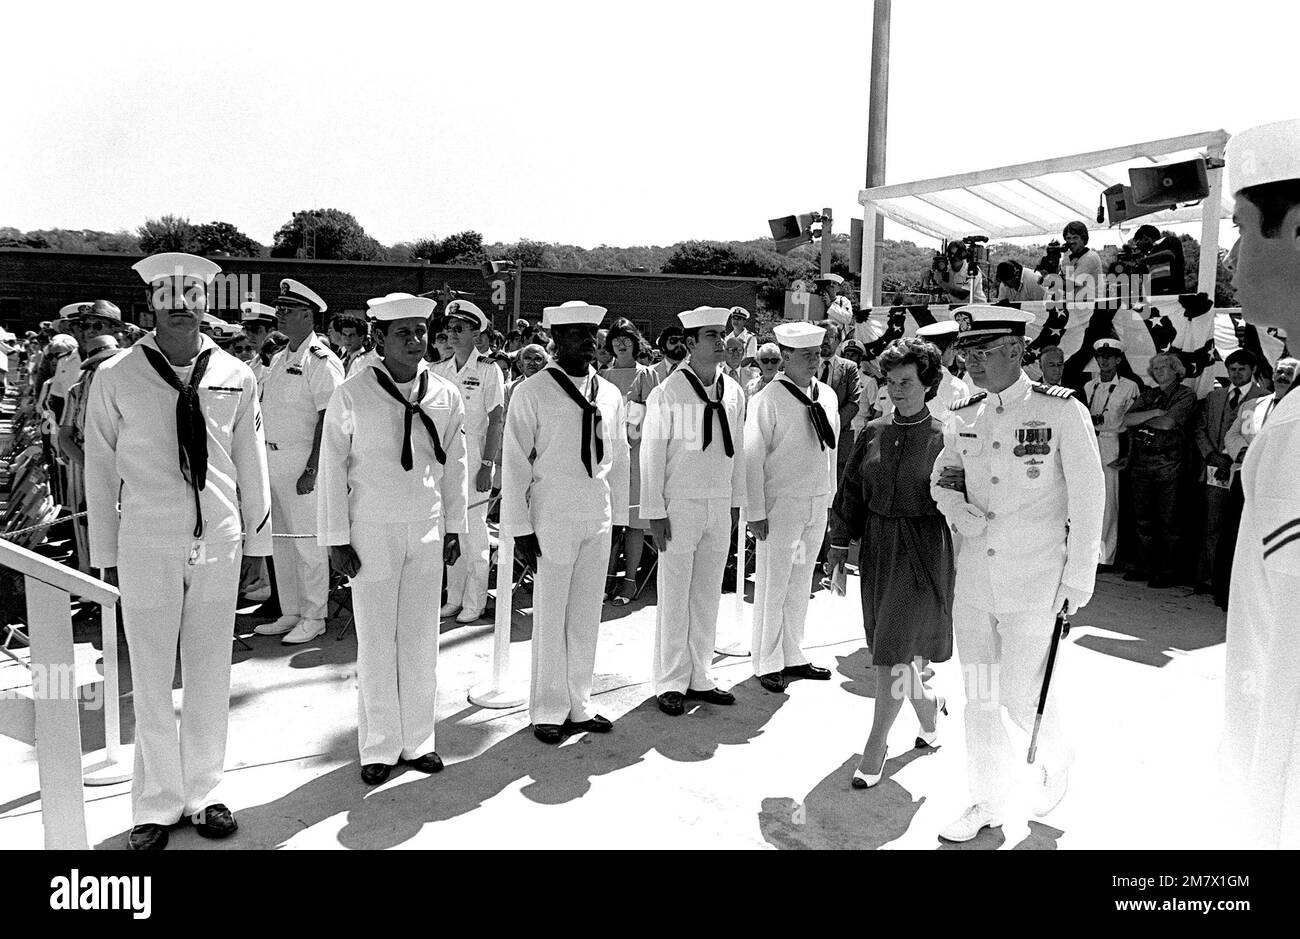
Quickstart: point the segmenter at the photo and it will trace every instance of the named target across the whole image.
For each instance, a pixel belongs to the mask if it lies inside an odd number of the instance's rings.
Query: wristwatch
[[[304,474],[315,476],[317,473],[317,467],[307,466],[304,469]]]

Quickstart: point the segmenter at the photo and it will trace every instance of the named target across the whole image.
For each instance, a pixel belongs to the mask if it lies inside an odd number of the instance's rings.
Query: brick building
[[[238,303],[250,293],[263,302],[274,302],[280,278],[291,277],[308,285],[325,299],[331,312],[364,311],[366,299],[397,291],[423,293],[447,284],[466,293],[503,329],[513,310],[513,285],[495,291],[476,267],[409,263],[333,261],[268,258],[215,257],[227,277],[214,292],[213,311],[227,320],[238,321]],[[608,307],[612,316],[627,316],[651,339],[681,311],[701,305],[756,307],[756,293],[762,281],[754,278],[525,269],[522,276],[521,315],[539,320],[543,308],[576,298]],[[140,323],[147,310],[145,288],[131,267],[141,256],[109,253],[79,253],[0,248],[0,324],[19,333],[53,317],[67,303],[102,298],[115,302],[129,320]]]

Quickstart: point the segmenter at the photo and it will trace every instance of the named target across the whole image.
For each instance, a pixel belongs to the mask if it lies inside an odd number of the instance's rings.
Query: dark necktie
[[[817,383],[813,383],[811,399],[795,386],[788,381],[783,380],[779,383],[786,387],[799,403],[807,409],[814,433],[822,450],[836,448],[836,440],[834,432],[823,408],[817,403],[818,397]]]
[[[182,383],[164,355],[155,349],[142,343],[141,347],[147,360],[167,385],[178,393],[175,411],[180,470],[183,478],[192,489],[197,520],[192,534],[196,539],[202,537],[204,528],[199,492],[205,488],[208,451],[207,428],[197,388],[205,372],[212,350],[207,348],[197,356],[188,385]]]
[[[416,403],[412,403],[403,396],[388,374],[380,368],[372,369],[381,388],[404,407],[404,427],[400,462],[404,471],[411,471],[413,467],[412,431],[414,418],[417,414],[430,436],[438,465],[444,465],[446,457],[433,419],[419,407],[427,390],[428,378],[427,372],[421,372],[417,386]]]
[[[581,459],[590,479],[594,477],[594,465],[592,459],[592,444],[594,439],[595,453],[595,463],[599,464],[603,459],[604,454],[600,412],[596,405],[598,379],[592,375],[590,394],[590,400],[584,398],[567,375],[558,369],[548,368],[547,370],[556,382],[579,407],[582,412],[582,428]]]
[[[822,366],[820,379],[823,383],[830,384],[830,368],[831,364],[829,360],[826,360]]]
[[[717,379],[718,391],[718,401],[713,401],[708,398],[705,388],[698,377],[688,366],[680,370],[705,406],[703,418],[702,437],[702,451],[707,450],[712,441],[712,415],[716,412],[720,427],[725,455],[730,459],[734,454],[733,444],[726,412],[722,401],[724,389],[721,377]]]
[[[1229,411],[1234,413],[1237,411],[1240,401],[1241,393],[1239,388],[1234,387],[1229,397],[1228,405]]]

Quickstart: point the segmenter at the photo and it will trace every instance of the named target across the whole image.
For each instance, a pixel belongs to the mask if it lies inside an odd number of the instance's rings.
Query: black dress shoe
[[[762,687],[770,692],[779,693],[785,691],[785,683],[781,673],[771,673],[759,676],[759,680]]]
[[[129,850],[145,851],[162,850],[167,846],[169,838],[169,830],[167,826],[151,823],[147,823],[132,827],[128,837],[128,846]]]
[[[567,733],[574,734],[585,732],[608,733],[614,728],[611,721],[600,715],[596,715],[586,721],[576,722],[566,719],[564,729]]]
[[[533,726],[533,733],[536,739],[544,743],[553,745],[562,742],[565,737],[564,729],[559,725],[553,725],[544,724]]]
[[[386,781],[389,777],[393,768],[391,765],[380,763],[362,765],[361,772],[361,779],[368,785],[377,785]]]
[[[443,761],[436,752],[431,751],[413,760],[408,761],[409,765],[421,772],[433,774],[441,771],[444,767]]]
[[[199,813],[199,821],[194,822],[195,831],[203,837],[216,839],[230,836],[238,830],[238,825],[229,809],[223,804],[218,803],[206,807]]]
[[[666,692],[658,696],[658,707],[662,712],[671,716],[681,716],[685,710],[683,694],[678,692]]]
[[[830,680],[831,676],[830,670],[807,663],[801,665],[789,666],[783,669],[782,674],[789,677],[816,680]]]
[[[733,693],[716,688],[700,691],[688,689],[685,694],[686,698],[705,701],[709,703],[721,705],[733,705],[736,699]]]

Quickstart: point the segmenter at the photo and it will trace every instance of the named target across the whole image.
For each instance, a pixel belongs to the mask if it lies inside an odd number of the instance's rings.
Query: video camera
[[[1117,276],[1125,276],[1133,274],[1144,275],[1150,273],[1150,268],[1142,251],[1130,242],[1120,247],[1115,261],[1109,265],[1108,272]]]

